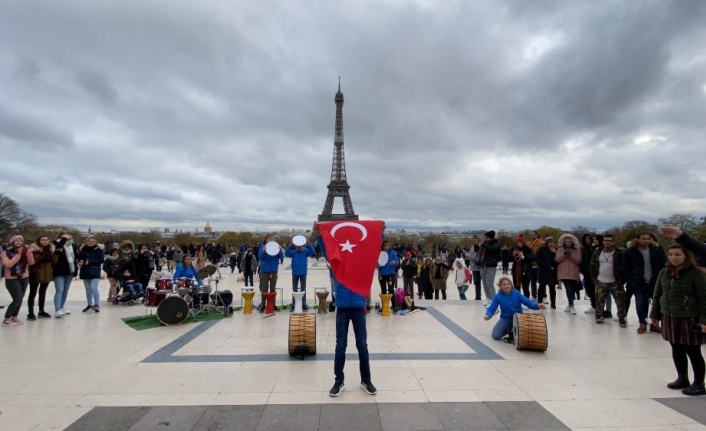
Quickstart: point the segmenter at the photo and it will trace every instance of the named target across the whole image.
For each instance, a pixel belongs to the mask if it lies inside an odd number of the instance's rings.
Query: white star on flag
[[[339,244],[342,248],[341,252],[342,251],[348,251],[352,253],[352,249],[356,246],[355,244],[351,244],[349,240],[348,240],[343,244]]]

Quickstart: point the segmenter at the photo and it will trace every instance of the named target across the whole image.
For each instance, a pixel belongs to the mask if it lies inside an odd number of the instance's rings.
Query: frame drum
[[[157,308],[157,318],[162,324],[167,326],[172,325],[178,325],[186,321],[189,315],[189,307],[185,299],[177,295],[167,296],[164,300],[163,299]]]
[[[305,237],[302,235],[296,235],[292,238],[292,242],[294,246],[297,246],[302,247],[306,245],[307,241],[306,237]]]
[[[280,246],[277,242],[273,241],[266,243],[265,248],[265,252],[270,256],[277,256],[281,250]]]
[[[382,251],[381,251],[378,258],[378,266],[382,267],[388,264],[389,260],[389,256],[388,252]]]
[[[296,357],[299,356],[303,359],[304,355],[316,355],[316,314],[294,314],[290,315],[289,328],[289,354]]]
[[[515,341],[515,346],[517,350],[530,350],[543,352],[547,350],[548,346],[548,333],[545,318],[543,314],[516,313],[513,318],[513,330]]]

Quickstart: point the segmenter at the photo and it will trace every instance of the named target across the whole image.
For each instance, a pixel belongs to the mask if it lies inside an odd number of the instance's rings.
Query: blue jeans
[[[648,316],[649,304],[648,299],[650,286],[646,283],[639,283],[633,286],[633,292],[635,299],[635,306],[638,318],[640,324],[646,324],[647,314]]]
[[[561,279],[565,287],[567,297],[569,304],[572,308],[574,305],[574,299],[575,299],[578,286],[578,281],[570,279]]]
[[[465,300],[467,299],[465,294],[469,287],[469,285],[465,284],[464,285],[458,286],[459,295],[461,300]]]
[[[55,288],[54,305],[56,311],[64,308],[67,298],[68,293],[71,283],[73,279],[73,275],[67,275],[63,276],[56,276],[54,279]]]
[[[141,283],[137,282],[133,282],[135,283],[126,283],[126,285],[125,286],[129,293],[133,295],[137,294],[141,294],[143,293],[143,289]]]
[[[87,304],[90,306],[99,306],[100,301],[100,297],[99,293],[98,286],[100,280],[98,277],[93,279],[84,279],[83,281],[86,292]]]
[[[370,372],[369,355],[367,344],[366,316],[363,308],[337,308],[336,315],[336,343],[334,363],[335,382],[344,382],[344,368],[346,356],[349,322],[352,322],[359,358],[359,366],[361,378],[361,382],[369,382],[371,378]]]
[[[304,295],[302,298],[302,306],[306,306],[307,302],[306,297],[306,275],[292,275],[292,292],[299,292],[303,291]],[[292,300],[292,305],[294,308],[295,302],[294,297]]]
[[[491,335],[494,340],[499,340],[503,337],[510,334],[513,328],[513,320],[500,318],[492,330],[492,334]]]

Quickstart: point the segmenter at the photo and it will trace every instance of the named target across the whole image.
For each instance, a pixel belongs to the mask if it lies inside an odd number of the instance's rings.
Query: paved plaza
[[[358,364],[352,329],[349,335],[346,388],[338,399],[327,395],[333,383],[333,356],[335,344],[335,314],[317,314],[316,337],[317,354],[302,361],[287,355],[289,311],[280,311],[274,317],[236,312],[232,318],[135,331],[120,319],[151,312],[142,306],[116,306],[105,303],[109,284],[103,279],[100,287],[103,302],[100,313],[80,313],[86,302],[82,282],[73,282],[67,307],[73,314],[60,319],[43,319],[0,331],[0,431],[90,430],[461,430],[494,429],[651,430],[706,430],[706,398],[688,398],[665,387],[675,376],[669,345],[655,334],[636,335],[636,317],[632,309],[625,329],[612,320],[598,326],[583,310],[589,307],[588,300],[577,301],[577,316],[562,312],[567,302],[563,290],[558,291],[558,309],[545,311],[550,343],[546,353],[517,351],[513,345],[491,340],[490,332],[496,320],[484,322],[482,301],[460,301],[455,286],[448,284],[448,301],[416,301],[428,309],[406,316],[368,315],[368,337],[373,381],[379,392],[372,397],[359,388]],[[325,263],[311,260],[308,281],[308,303],[313,306],[315,287],[330,287]],[[238,306],[241,285],[229,268],[221,268],[224,278],[218,288],[232,291]],[[285,304],[291,300],[289,260],[282,265],[278,285],[283,287]],[[7,305],[9,296],[3,287],[0,302]],[[46,305],[52,304],[53,286]],[[374,298],[380,292],[375,281]],[[20,318],[27,316],[24,305]]]

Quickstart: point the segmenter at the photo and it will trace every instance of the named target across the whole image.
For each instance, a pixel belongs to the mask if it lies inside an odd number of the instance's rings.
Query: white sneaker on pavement
[[[595,314],[595,308],[591,307],[589,309],[585,310],[585,313],[588,314]]]
[[[571,308],[572,308],[571,306],[567,306],[564,310],[564,312],[571,312]]]
[[[61,308],[60,310],[56,311],[55,316],[55,318],[60,318],[66,314]]]
[[[70,315],[71,313],[71,312],[63,308],[60,310],[62,311],[64,315]]]
[[[572,315],[576,315],[577,313],[575,307],[570,307],[570,311]]]

